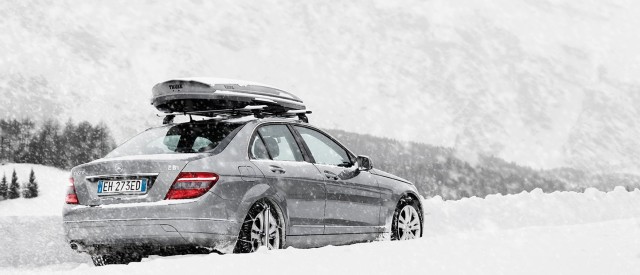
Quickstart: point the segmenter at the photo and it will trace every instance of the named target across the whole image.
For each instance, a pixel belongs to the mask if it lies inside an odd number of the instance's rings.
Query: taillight
[[[66,196],[65,200],[66,204],[78,204],[78,198],[76,192],[73,178],[69,178],[69,184],[67,187]]]
[[[179,199],[188,199],[200,197],[213,187],[219,178],[218,174],[205,172],[181,172],[172,185],[165,198],[166,200]]]

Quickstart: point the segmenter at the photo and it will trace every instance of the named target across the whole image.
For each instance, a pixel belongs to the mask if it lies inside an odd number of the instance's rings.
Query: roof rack
[[[222,117],[226,119],[236,118],[253,115],[257,118],[273,117],[290,118],[296,117],[303,122],[308,123],[308,119],[307,115],[313,112],[309,110],[285,110],[278,108],[272,108],[272,106],[262,105],[250,105],[243,108],[219,109],[181,112],[165,113],[164,115],[163,124],[171,124],[176,115],[188,115],[190,116],[195,115],[209,117]]]

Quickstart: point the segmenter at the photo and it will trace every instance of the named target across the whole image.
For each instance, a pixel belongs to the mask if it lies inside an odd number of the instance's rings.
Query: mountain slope
[[[456,148],[457,155],[473,162],[479,153],[497,156],[538,168],[571,167],[596,171],[637,172],[640,165],[640,125],[634,122],[640,113],[638,68],[640,34],[634,28],[640,24],[640,5],[629,0],[576,2],[565,0],[533,1],[522,0],[474,1],[354,1],[335,3],[284,1],[198,1],[152,2],[67,0],[54,2],[30,1],[12,1],[0,3],[0,28],[8,30],[0,35],[0,82],[0,116],[74,117],[95,122],[102,120],[114,128],[118,141],[160,121],[149,104],[150,87],[156,82],[177,76],[208,75],[255,80],[291,90],[305,100],[314,113],[310,120],[319,126]]]
[[[328,130],[333,136],[339,140],[355,154],[369,156],[372,160],[375,168],[383,170],[406,179],[414,183],[422,196],[429,197],[439,196],[448,200],[474,196],[482,198],[488,195],[499,194],[505,195],[531,191],[538,188],[548,193],[559,191],[576,191],[581,192],[588,188],[596,188],[601,191],[612,191],[617,185],[630,190],[640,187],[640,176],[634,174],[616,173],[600,173],[570,168],[559,168],[546,170],[534,169],[501,159],[493,156],[479,155],[473,165],[459,157],[455,149],[428,145],[419,143],[402,142],[386,138],[382,138],[337,130]]]

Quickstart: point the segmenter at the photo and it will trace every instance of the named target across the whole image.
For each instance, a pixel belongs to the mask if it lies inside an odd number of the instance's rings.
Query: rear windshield
[[[220,122],[191,122],[180,124],[150,129],[132,138],[109,153],[106,157],[117,157],[135,155],[169,154],[186,153],[200,153],[210,151],[214,149],[234,130],[242,126],[241,124],[232,124]]]

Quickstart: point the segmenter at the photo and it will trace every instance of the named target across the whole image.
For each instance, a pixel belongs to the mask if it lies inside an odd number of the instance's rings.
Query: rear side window
[[[259,128],[256,134],[252,140],[251,149],[252,158],[257,159],[269,159],[281,161],[303,161],[303,156],[292,134],[286,125],[267,125]],[[266,158],[265,155],[264,149],[266,149]]]
[[[333,165],[347,167],[352,165],[351,161],[346,151],[339,145],[325,135],[317,131],[303,127],[295,126],[295,128],[300,134],[310,151],[316,163],[321,164]]]
[[[162,127],[150,129],[132,138],[111,152],[105,157],[116,157],[134,155],[169,154],[184,153],[199,153],[211,151],[217,147],[230,133],[242,125],[207,121],[208,122],[192,122]]]

